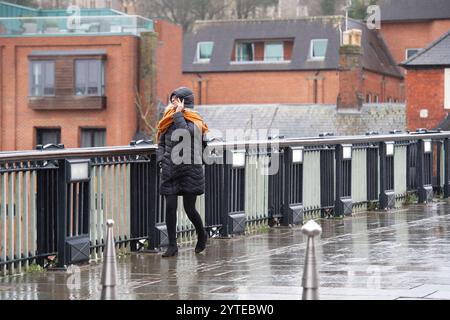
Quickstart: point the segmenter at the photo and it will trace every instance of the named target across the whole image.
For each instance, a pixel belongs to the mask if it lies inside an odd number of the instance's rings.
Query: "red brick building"
[[[438,128],[450,130],[449,121],[447,118],[450,111],[450,31],[425,49],[402,64],[407,71],[406,80],[407,104],[407,125],[410,130],[415,130],[419,128],[433,129]]]
[[[181,54],[172,61],[167,58],[177,44],[181,50],[181,28],[163,21],[154,22],[140,17],[96,10],[96,14],[103,14],[94,18],[81,17],[80,24],[68,30],[68,17],[49,17],[46,11],[25,8],[11,5],[8,10],[23,16],[23,10],[29,10],[29,14],[36,14],[31,18],[26,18],[0,19],[0,151],[35,149],[36,144],[52,144],[61,143],[69,148],[82,147],[127,145],[136,137],[152,134],[146,123],[155,123],[159,105],[166,103],[169,87],[181,86]],[[89,9],[81,13],[89,16]],[[135,106],[137,101],[142,111]],[[141,118],[146,114],[146,122]]]
[[[400,63],[410,58],[420,50],[425,48],[448,31],[450,28],[450,1],[446,0],[380,0],[379,3],[381,11],[381,33],[389,48],[396,62]]]
[[[198,104],[268,104],[273,103],[296,104],[337,104],[344,107],[357,108],[365,102],[403,102],[402,82],[403,78],[383,40],[376,31],[369,30],[364,23],[350,19],[348,27],[358,39],[355,43],[349,43],[345,31],[345,19],[341,17],[312,17],[310,18],[284,20],[214,21],[198,22],[195,27],[193,33],[185,36],[183,72],[185,84],[194,88]]]

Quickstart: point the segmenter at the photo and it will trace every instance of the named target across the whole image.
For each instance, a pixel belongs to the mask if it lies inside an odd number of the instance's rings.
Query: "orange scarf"
[[[166,132],[173,123],[173,116],[176,112],[175,108],[171,108],[165,112],[164,116],[158,124],[157,140],[160,141],[160,136]],[[207,125],[203,120],[201,116],[196,112],[191,111],[186,108],[183,113],[185,119],[192,122],[201,130],[202,134],[209,132],[209,129]]]

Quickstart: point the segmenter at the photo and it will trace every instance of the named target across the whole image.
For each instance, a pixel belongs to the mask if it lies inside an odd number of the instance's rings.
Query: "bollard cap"
[[[315,222],[314,220],[310,220],[309,222],[305,224],[302,228],[302,233],[307,236],[310,237],[310,236],[314,237],[318,236],[322,233],[322,229],[320,225]]]
[[[114,220],[110,219],[106,221],[106,223],[108,227],[113,227],[115,223]]]

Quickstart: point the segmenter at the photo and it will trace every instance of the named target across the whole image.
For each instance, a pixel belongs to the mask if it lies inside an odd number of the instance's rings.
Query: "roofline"
[[[330,16],[312,16],[293,18],[285,18],[267,19],[269,18],[263,19],[237,19],[205,20],[196,20],[193,25],[214,24],[223,24],[240,22],[251,23],[263,22],[294,21],[299,21],[330,20],[345,20],[345,17],[342,15],[334,15]]]
[[[422,50],[418,53],[412,57],[400,63],[399,66],[405,67],[410,66],[414,66],[414,63],[413,65],[409,64],[412,62],[422,55],[430,50],[450,35],[450,30],[449,30],[439,38],[432,43],[426,48]],[[415,65],[418,66],[420,66],[420,64]]]
[[[406,69],[441,69],[450,67],[450,64],[422,64],[420,65],[410,65],[402,66]]]
[[[322,71],[339,71],[339,68],[328,68],[320,69],[314,68],[316,69],[291,69],[267,70],[261,69],[263,70],[228,70],[216,71],[218,70],[212,71],[187,71],[183,70],[182,73],[185,74],[204,74],[209,73],[207,74],[228,73],[246,73],[267,72],[301,72]]]
[[[408,23],[421,22],[425,22],[430,21],[430,22],[438,20],[450,20],[450,17],[446,17],[448,18],[423,18],[405,19],[387,19],[385,20],[381,19],[381,23]]]
[[[395,74],[386,72],[382,72],[375,70],[374,70],[370,68],[364,67],[361,69],[365,70],[381,75],[389,76],[392,77],[397,78],[401,80],[405,79],[403,78],[405,77],[401,75],[400,70],[398,75]]]

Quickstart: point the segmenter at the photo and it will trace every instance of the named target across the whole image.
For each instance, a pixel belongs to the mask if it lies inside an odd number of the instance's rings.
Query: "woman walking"
[[[195,207],[197,196],[204,194],[205,186],[205,181],[202,162],[203,150],[203,135],[208,132],[208,127],[198,113],[192,110],[194,106],[194,94],[189,88],[181,87],[173,92],[170,97],[170,102],[162,119],[159,123],[157,136],[158,144],[157,160],[161,168],[160,183],[160,194],[165,196],[166,202],[166,223],[169,240],[169,245],[162,257],[172,257],[178,255],[178,249],[176,235],[178,196],[182,196],[184,208],[188,217],[195,227],[198,239],[194,252],[201,253],[206,249],[207,235],[200,216]]]

